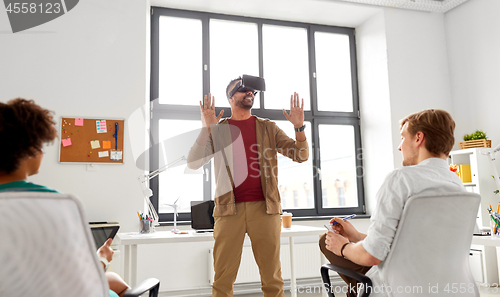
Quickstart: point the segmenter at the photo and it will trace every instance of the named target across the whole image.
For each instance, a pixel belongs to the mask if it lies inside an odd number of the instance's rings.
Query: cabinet
[[[499,280],[498,273],[497,252],[495,246],[488,246],[476,245],[472,244],[471,247],[469,261],[471,271],[476,282],[490,286],[498,284]]]
[[[450,157],[449,162],[457,165],[466,164],[470,164],[471,174],[471,182],[463,184],[467,191],[480,194],[481,196],[481,204],[479,208],[477,219],[478,226],[484,228],[489,228],[490,224],[489,214],[487,209],[490,204],[495,211],[500,201],[500,196],[495,195],[496,185],[492,177],[493,173],[488,157],[480,153],[486,148],[472,148],[468,149],[458,150],[450,152]],[[476,281],[480,283],[485,283],[490,285],[499,283],[498,273],[497,256],[495,247],[491,246],[472,245],[471,250],[470,265],[475,277]]]
[[[463,183],[467,191],[477,193],[481,195],[481,205],[478,214],[478,224],[480,227],[490,227],[490,218],[487,209],[490,204],[496,212],[496,208],[500,201],[500,196],[494,194],[496,187],[495,181],[492,177],[493,173],[487,156],[480,153],[485,148],[472,148],[460,150],[450,152],[450,163],[459,165],[464,164],[470,164],[472,181],[469,183]]]
[[[471,249],[470,254],[469,260],[471,271],[475,281],[479,283],[484,283],[484,278],[483,259],[483,254],[481,250],[475,250]]]

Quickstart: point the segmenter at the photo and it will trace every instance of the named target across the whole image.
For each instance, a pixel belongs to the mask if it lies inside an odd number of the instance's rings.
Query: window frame
[[[259,75],[263,77],[264,71],[262,32],[263,25],[270,25],[305,28],[307,30],[308,50],[310,103],[311,109],[304,112],[305,120],[311,122],[312,127],[305,128],[311,130],[311,148],[310,157],[312,161],[314,198],[315,204],[312,209],[290,209],[296,218],[318,218],[335,215],[358,214],[365,214],[365,205],[363,173],[359,172],[363,167],[359,107],[359,98],[357,76],[357,66],[355,36],[355,29],[351,28],[249,17],[174,9],[159,7],[151,7],[152,11],[151,22],[151,66],[150,99],[151,108],[150,125],[152,137],[159,135],[159,121],[171,119],[200,120],[199,106],[191,106],[171,104],[161,104],[156,100],[159,96],[159,17],[164,16],[195,19],[202,20],[202,41],[203,51],[202,64],[200,68],[203,77],[201,98],[210,91],[210,54],[209,33],[210,19],[217,19],[231,21],[256,23],[258,32],[258,47]],[[320,159],[316,156],[320,149],[319,142],[318,128],[320,124],[330,124],[353,125],[355,133],[355,149],[361,153],[356,152],[356,167],[358,202],[358,207],[322,208],[322,202],[321,181],[317,178],[316,169],[320,167]],[[314,32],[320,32],[344,34],[349,37],[349,41],[351,61],[351,80],[353,112],[341,112],[321,111],[317,110],[317,88],[315,75],[316,71],[315,43]],[[283,120],[282,110],[265,110],[265,93],[260,92],[260,108],[252,108],[252,114],[257,116],[274,120]],[[203,200],[210,200],[212,191],[212,175],[210,161],[204,168],[204,188]],[[159,178],[150,179],[150,187],[153,191],[153,195],[150,199],[155,208],[159,210]],[[150,167],[153,171],[158,167],[159,157],[159,146],[150,149]],[[160,223],[173,222],[173,213],[159,213]],[[190,221],[190,213],[180,213],[177,221]],[[217,107],[217,114],[223,109],[225,117],[231,114],[231,109],[226,107]]]

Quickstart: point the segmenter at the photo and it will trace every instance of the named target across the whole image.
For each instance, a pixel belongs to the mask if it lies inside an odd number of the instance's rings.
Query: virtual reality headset
[[[239,79],[239,80],[233,88],[234,89],[230,90],[228,94],[229,98],[230,98],[237,92],[246,92],[251,91],[255,94],[259,91],[265,91],[265,81],[263,78],[247,75],[243,75],[237,79]]]

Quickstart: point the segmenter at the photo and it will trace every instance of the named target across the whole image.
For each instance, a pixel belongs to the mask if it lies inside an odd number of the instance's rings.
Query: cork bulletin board
[[[124,120],[116,119],[91,119],[62,117],[60,127],[59,162],[82,163],[88,164],[94,163],[123,164],[124,126]]]

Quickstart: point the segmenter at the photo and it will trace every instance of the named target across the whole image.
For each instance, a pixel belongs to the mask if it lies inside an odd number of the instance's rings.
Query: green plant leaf
[[[476,130],[474,133],[470,134],[465,134],[464,137],[464,141],[472,140],[487,139],[486,133],[485,133],[481,130]]]

